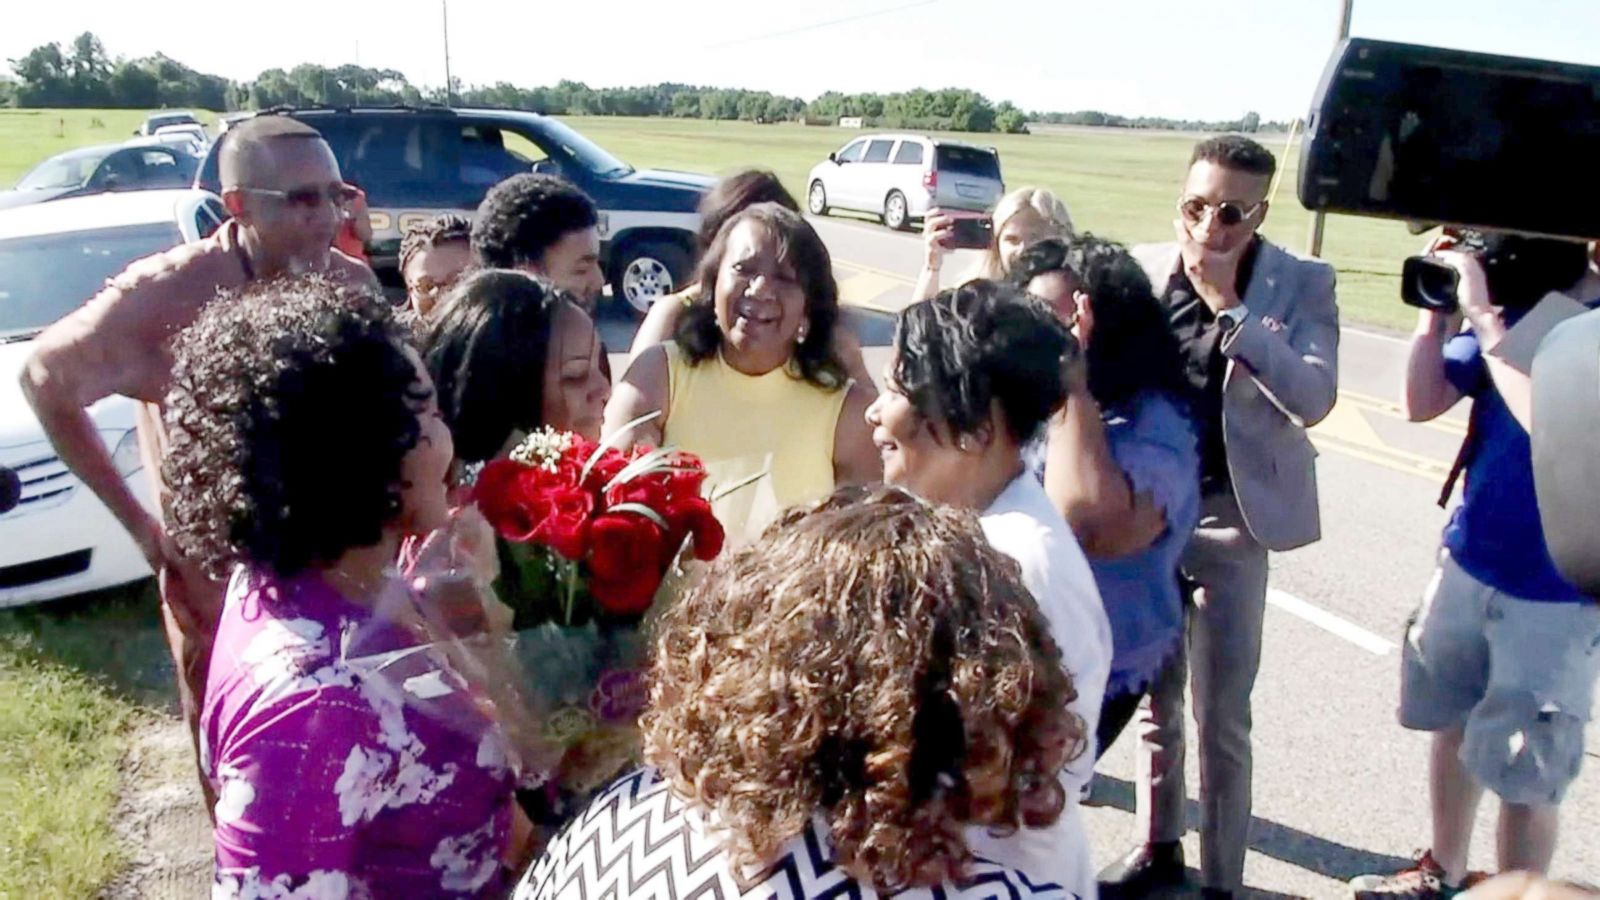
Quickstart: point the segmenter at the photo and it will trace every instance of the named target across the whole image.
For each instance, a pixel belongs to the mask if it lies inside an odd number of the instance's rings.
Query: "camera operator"
[[[1547,872],[1556,845],[1559,803],[1581,765],[1585,727],[1600,666],[1600,605],[1561,578],[1547,549],[1535,495],[1529,434],[1531,378],[1495,353],[1512,327],[1553,289],[1591,299],[1599,283],[1582,245],[1521,237],[1489,237],[1468,252],[1447,238],[1430,255],[1455,271],[1457,310],[1424,309],[1412,338],[1403,401],[1411,421],[1434,420],[1466,396],[1474,399],[1466,439],[1441,503],[1447,499],[1457,474],[1465,473],[1463,498],[1444,530],[1438,567],[1408,628],[1402,659],[1399,717],[1403,727],[1433,733],[1428,776],[1433,843],[1412,867],[1387,877],[1365,876],[1352,882],[1356,897],[1448,898],[1477,878],[1467,873],[1468,849],[1477,806],[1486,787],[1501,799],[1497,864],[1502,871]]]

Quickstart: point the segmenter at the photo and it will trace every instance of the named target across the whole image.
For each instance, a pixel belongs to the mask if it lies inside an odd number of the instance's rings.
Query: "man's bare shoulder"
[[[244,281],[243,269],[235,254],[214,238],[180,246],[134,261],[84,304],[46,330],[35,343],[36,364],[56,381],[68,385],[75,401],[83,405],[113,393],[153,401],[160,400],[171,365],[166,343],[193,320],[219,289],[236,287]]]
[[[381,286],[374,271],[365,263],[336,249],[330,250],[328,275],[335,280],[352,286],[378,290]]]
[[[219,287],[231,287],[243,282],[245,274],[236,253],[223,246],[219,241],[209,239],[180,245],[132,262],[118,275],[109,280],[108,285],[124,294],[137,293],[151,289],[170,289],[180,284],[212,293]]]

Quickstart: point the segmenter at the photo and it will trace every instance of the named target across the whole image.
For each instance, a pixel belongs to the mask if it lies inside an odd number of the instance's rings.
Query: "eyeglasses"
[[[1215,222],[1226,227],[1232,227],[1257,215],[1266,205],[1265,199],[1247,208],[1235,203],[1227,201],[1213,205],[1200,198],[1191,196],[1181,199],[1178,204],[1178,210],[1185,220],[1194,224],[1201,222],[1209,210],[1212,214]]]
[[[359,195],[359,190],[352,185],[340,183],[324,186],[299,188],[287,191],[272,189],[249,187],[240,188],[245,192],[272,198],[287,207],[309,210],[328,204],[343,209],[353,205]]]

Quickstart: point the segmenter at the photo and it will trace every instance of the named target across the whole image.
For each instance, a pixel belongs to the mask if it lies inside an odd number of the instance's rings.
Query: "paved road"
[[[1256,695],[1255,829],[1246,878],[1259,897],[1346,897],[1342,882],[1359,873],[1396,867],[1428,840],[1424,737],[1401,730],[1393,721],[1398,685],[1397,643],[1403,623],[1429,578],[1444,514],[1433,502],[1463,432],[1461,413],[1427,426],[1402,422],[1396,408],[1405,345],[1393,336],[1346,328],[1341,347],[1341,399],[1335,414],[1312,434],[1318,447],[1324,541],[1309,548],[1274,557],[1264,654]],[[814,222],[831,249],[845,301],[896,310],[907,302],[920,259],[920,241],[866,222],[825,218]],[[1590,727],[1588,768],[1568,797],[1554,874],[1600,882],[1600,727]],[[1109,861],[1133,841],[1134,744],[1130,735],[1115,745],[1102,763],[1089,825],[1097,862]],[[1492,868],[1495,805],[1487,801],[1480,812],[1472,862],[1475,868]],[[614,321],[605,327],[611,347],[625,346],[626,324]],[[959,256],[945,265],[953,276],[972,262]],[[1185,839],[1190,861],[1199,860],[1196,834]],[[1190,756],[1191,799],[1199,781]]]

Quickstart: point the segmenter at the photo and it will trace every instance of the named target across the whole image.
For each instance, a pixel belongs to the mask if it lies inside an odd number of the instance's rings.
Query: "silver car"
[[[934,208],[979,211],[989,211],[1005,193],[998,153],[994,148],[916,135],[878,134],[855,138],[812,169],[807,181],[807,204],[810,212],[820,216],[837,209],[877,214],[889,228],[904,229]]]

